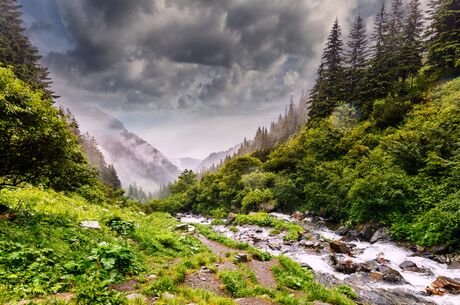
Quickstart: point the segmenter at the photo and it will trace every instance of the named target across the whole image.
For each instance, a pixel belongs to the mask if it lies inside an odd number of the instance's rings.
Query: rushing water
[[[388,266],[400,272],[408,284],[395,284],[382,281],[368,281],[358,285],[362,289],[367,289],[371,290],[376,288],[405,290],[438,304],[445,305],[460,305],[460,295],[447,294],[443,296],[428,296],[424,294],[425,287],[429,286],[438,276],[446,276],[452,278],[460,278],[460,269],[449,269],[447,265],[436,262],[430,259],[414,255],[412,251],[390,242],[378,242],[373,244],[361,241],[353,241],[347,245],[354,244],[353,257],[343,254],[343,259],[349,259],[355,262],[366,262],[379,257],[384,258],[389,261]],[[308,265],[316,273],[330,274],[338,279],[346,281],[349,275],[335,271],[329,261],[330,253],[322,251],[315,252],[301,246],[297,243],[286,244],[283,240],[283,234],[273,237],[270,233],[271,229],[252,225],[236,226],[236,230],[232,231],[228,226],[220,225],[214,225],[214,230],[229,238],[243,242],[247,242],[274,255],[285,255],[302,264]],[[317,234],[321,240],[338,240],[343,238],[323,225],[319,225],[310,219],[302,221],[312,234]],[[419,273],[401,270],[399,266],[403,261],[413,261],[417,266],[432,271],[428,273]],[[212,220],[201,216],[187,215],[180,218],[182,222],[210,224]],[[272,213],[271,215],[285,221],[293,221],[289,215],[278,213]]]

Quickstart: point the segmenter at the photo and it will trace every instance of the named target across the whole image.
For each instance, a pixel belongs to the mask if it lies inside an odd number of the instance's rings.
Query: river
[[[403,278],[401,282],[390,282],[378,280],[363,276],[364,272],[355,272],[348,274],[336,271],[331,261],[331,253],[328,247],[323,246],[331,241],[340,241],[342,237],[329,228],[323,223],[315,221],[311,218],[306,218],[300,222],[295,220],[291,216],[279,213],[270,213],[275,217],[284,221],[295,221],[305,227],[312,239],[307,242],[303,241],[285,242],[282,233],[273,236],[272,228],[259,227],[254,225],[229,226],[221,225],[214,225],[212,229],[227,237],[242,242],[246,242],[258,248],[266,251],[274,255],[284,255],[313,270],[318,280],[327,284],[344,283],[349,285],[356,289],[365,300],[377,304],[424,304],[460,305],[460,295],[448,294],[441,296],[428,296],[425,292],[425,288],[431,284],[438,276],[444,276],[456,279],[460,278],[460,269],[450,269],[447,264],[442,264],[431,259],[415,255],[412,251],[391,241],[385,241],[372,243],[364,241],[355,240],[344,243],[352,250],[347,254],[337,254],[338,259],[342,261],[350,261],[357,264],[364,263],[377,259],[384,260],[386,265],[393,269],[398,271]],[[192,223],[211,224],[212,219],[200,216],[190,215],[180,215],[179,219],[183,222]],[[401,269],[400,264],[406,261],[414,262],[418,268],[427,272],[413,272]]]

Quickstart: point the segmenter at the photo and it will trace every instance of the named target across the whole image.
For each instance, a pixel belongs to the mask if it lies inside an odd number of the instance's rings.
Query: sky
[[[310,88],[321,57],[325,41],[335,18],[339,19],[344,39],[348,36],[350,25],[359,13],[370,26],[380,4],[379,0],[133,0],[19,0],[23,7],[23,18],[28,35],[43,56],[42,63],[50,69],[54,90],[60,97],[57,102],[70,108],[85,106],[96,107],[119,119],[129,130],[138,134],[170,158],[186,157],[203,158],[212,152],[224,150],[242,141],[244,137],[251,138],[258,126],[266,126],[283,112],[291,97],[298,98],[303,90]]]

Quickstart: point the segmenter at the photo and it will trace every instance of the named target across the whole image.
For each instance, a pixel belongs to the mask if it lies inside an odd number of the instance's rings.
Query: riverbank
[[[287,222],[300,224],[306,231],[299,240],[285,240],[287,231],[278,231],[268,227],[262,227],[255,225],[237,225],[230,222],[226,224],[206,218],[179,214],[177,219],[186,222],[212,225],[213,230],[232,240],[246,243],[258,249],[266,251],[273,255],[284,255],[312,270],[315,274],[317,280],[329,286],[344,284],[351,286],[358,292],[361,301],[384,305],[395,304],[435,304],[452,305],[460,303],[460,295],[455,295],[455,289],[436,287],[426,290],[440,277],[446,277],[454,280],[460,276],[460,270],[432,259],[403,246],[392,242],[382,230],[373,233],[373,242],[356,240],[345,234],[345,238],[330,229],[319,219],[298,217],[271,212],[271,216]],[[429,292],[439,294],[444,295],[429,295]]]

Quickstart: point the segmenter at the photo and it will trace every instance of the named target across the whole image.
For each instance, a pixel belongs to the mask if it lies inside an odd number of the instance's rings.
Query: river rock
[[[341,236],[345,236],[350,230],[348,227],[343,226],[339,227],[336,231],[336,235],[337,234]]]
[[[353,262],[352,260],[345,260],[341,261],[337,261],[337,263],[334,267],[334,269],[338,272],[340,272],[346,274],[351,274],[360,271],[361,267],[362,264]]]
[[[340,241],[330,241],[329,244],[330,247],[333,252],[337,253],[341,253],[351,255],[351,254],[350,250],[346,244]]]
[[[367,241],[370,241],[374,234],[378,229],[382,227],[382,225],[381,224],[369,223],[371,224],[366,224],[360,227],[359,230],[359,237]]]
[[[402,262],[399,266],[400,268],[404,270],[404,269],[417,267],[417,266],[414,262],[410,261],[406,261]]]
[[[283,240],[278,238],[272,238],[274,239],[269,239],[268,242],[269,247],[273,250],[280,250],[280,249],[283,244]]]
[[[242,253],[239,253],[235,255],[235,260],[238,262],[246,262],[248,261],[248,257],[247,255]]]
[[[304,217],[306,217],[304,213],[297,211],[295,211],[291,216],[291,218],[296,219],[294,220],[300,221],[304,219],[306,218]]]
[[[378,241],[389,241],[390,239],[390,235],[389,237],[388,230],[384,227],[380,228],[372,235],[372,236],[370,240],[371,243],[374,243]]]
[[[232,224],[236,218],[236,214],[232,213],[229,213],[227,216],[225,223],[226,226],[227,224],[227,226]]]
[[[430,287],[426,287],[426,292],[431,295],[444,295],[445,293],[449,293],[456,294],[460,293],[460,281],[448,277],[442,276],[438,276],[435,281],[431,283]]]
[[[379,275],[375,273],[381,273],[381,279],[388,282],[395,283],[400,283],[404,284],[407,283],[406,281],[400,273],[396,270],[388,266],[383,265],[379,265],[371,272],[371,276],[375,278],[379,276]]]

